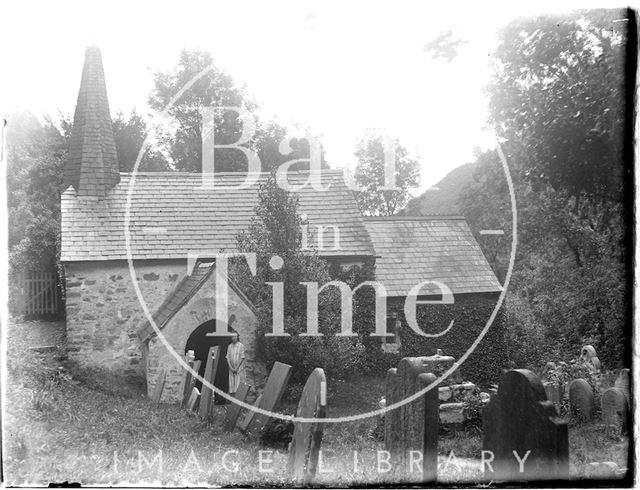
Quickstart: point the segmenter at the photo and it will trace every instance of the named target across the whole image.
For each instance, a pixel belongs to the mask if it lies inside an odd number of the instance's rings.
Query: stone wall
[[[69,359],[85,366],[107,369],[119,375],[132,376],[144,376],[144,367],[142,363],[142,355],[136,335],[137,328],[146,317],[134,289],[131,276],[126,261],[65,262],[66,288],[67,346]],[[166,295],[171,291],[187,272],[187,261],[135,261],[136,278],[143,296],[151,313],[159,306]]]

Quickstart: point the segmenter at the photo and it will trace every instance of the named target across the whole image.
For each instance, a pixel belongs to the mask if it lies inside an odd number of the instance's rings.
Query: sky
[[[490,60],[497,43],[497,30],[515,17],[610,5],[593,2],[550,1],[499,3],[484,2],[368,1],[184,1],[78,1],[36,2],[28,0],[3,4],[0,31],[0,111],[7,115],[18,108],[39,115],[74,112],[86,45],[96,45],[101,49],[112,116],[118,111],[150,114],[146,101],[153,85],[153,73],[174,68],[181,48],[210,50],[217,65],[229,72],[238,84],[245,84],[267,115],[290,127],[297,124],[321,135],[327,159],[333,167],[353,167],[356,162],[353,153],[356,143],[368,128],[375,128],[400,140],[421,161],[421,186],[411,192],[416,195],[436,183],[452,169],[473,160],[473,149],[493,147],[495,139],[487,125],[487,100],[483,90],[491,76]],[[423,47],[441,33],[450,30],[454,37],[464,41],[453,61],[432,58]]]

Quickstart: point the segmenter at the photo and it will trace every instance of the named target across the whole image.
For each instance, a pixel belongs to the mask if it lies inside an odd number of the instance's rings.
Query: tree
[[[495,59],[493,79],[488,88],[490,99],[490,119],[500,139],[512,173],[518,207],[518,253],[506,304],[512,358],[522,365],[536,366],[550,360],[577,355],[582,344],[593,343],[605,365],[612,367],[628,362],[628,339],[629,305],[626,298],[626,265],[630,257],[625,247],[627,232],[623,199],[628,192],[624,155],[623,129],[625,125],[624,36],[613,23],[620,13],[593,11],[567,17],[546,16],[514,21],[503,30]],[[461,201],[465,216],[476,233],[481,229],[497,227],[506,231],[505,240],[488,246],[485,238],[477,236],[488,256],[498,258],[498,268],[505,268],[511,240],[509,195],[497,154],[492,151],[477,154],[476,182],[467,188]],[[541,348],[534,354],[530,345],[537,345]]]
[[[234,262],[230,273],[259,311],[258,344],[258,355],[269,365],[277,360],[294,366],[294,382],[303,381],[315,367],[323,367],[329,376],[341,377],[362,361],[363,346],[359,338],[346,338],[334,337],[340,330],[340,296],[334,288],[329,288],[319,295],[318,309],[319,331],[326,335],[322,337],[299,337],[307,328],[307,291],[302,282],[317,282],[320,286],[331,279],[328,264],[313,251],[302,250],[302,221],[298,213],[298,196],[281,189],[277,184],[273,175],[260,186],[258,203],[255,210],[255,215],[248,229],[237,236],[238,250],[244,253],[255,253],[257,257],[257,274],[253,276],[243,260]],[[272,298],[273,290],[267,282],[282,282],[284,289],[284,300],[283,311],[285,332],[291,337],[268,337],[264,335],[272,330]],[[282,268],[270,267],[273,256],[279,256],[282,260]]]
[[[362,213],[366,215],[377,215],[386,216],[395,214],[406,205],[410,197],[409,189],[417,187],[419,183],[419,165],[417,161],[409,156],[407,149],[400,145],[398,140],[388,140],[381,135],[369,131],[358,144],[355,152],[358,162],[355,173],[355,182],[361,190],[356,192],[356,199]],[[395,185],[398,190],[385,190],[385,150],[388,148],[395,151]]]
[[[60,221],[60,198],[63,168],[66,161],[71,125],[69,117],[61,116],[57,126],[51,118],[46,118],[42,124],[32,113],[22,112],[8,116],[7,139],[7,175],[10,265],[13,271],[30,270],[52,270],[57,266],[59,253]]]
[[[149,106],[159,114],[165,109],[176,95],[206,69],[211,68],[181,95],[168,110],[167,126],[159,137],[162,147],[177,170],[192,172],[202,172],[202,109],[212,107],[235,107],[243,109],[255,117],[256,129],[254,137],[243,146],[258,153],[263,170],[267,171],[285,161],[309,157],[309,144],[302,138],[291,143],[292,153],[285,156],[279,152],[279,145],[286,133],[286,129],[273,121],[264,122],[258,116],[258,105],[248,94],[245,87],[239,87],[228,73],[215,65],[209,52],[182,50],[176,67],[169,72],[157,73],[154,78],[154,88],[149,98]],[[219,110],[214,115],[215,131],[214,136],[216,145],[235,144],[242,135],[243,123],[235,112]],[[214,153],[214,172],[225,172],[246,171],[248,167],[246,157],[237,149],[215,148]],[[303,162],[295,165],[292,170],[308,168]]]
[[[138,155],[147,136],[148,130],[147,125],[143,118],[134,110],[133,110],[127,119],[122,112],[118,112],[113,120],[113,129],[119,164],[120,172],[132,172]],[[171,171],[171,168],[163,154],[151,146],[153,145],[148,145],[142,158],[137,171],[143,172],[152,171]]]

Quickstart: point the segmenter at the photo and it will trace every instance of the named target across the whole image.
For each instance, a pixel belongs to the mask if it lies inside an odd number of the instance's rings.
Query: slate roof
[[[85,59],[70,139],[68,159],[63,175],[64,188],[72,185],[79,195],[101,198],[120,180],[119,168],[110,114],[100,50],[95,47],[87,47],[85,55]]]
[[[502,288],[463,217],[444,217],[438,216],[416,218],[402,217],[380,218],[366,218],[365,222],[378,256],[376,263],[376,278],[383,283],[389,296],[406,296],[411,288],[421,282],[428,280],[434,280],[444,283],[455,294],[493,292],[500,292]],[[430,292],[426,287],[420,294],[426,294]]]
[[[153,320],[158,328],[162,329],[199,290],[206,282],[215,270],[215,261],[210,262],[197,262],[190,274],[185,276],[169,294],[165,298],[162,303],[152,315]],[[145,319],[138,329],[137,335],[140,342],[144,342],[156,335],[156,331],[148,320]],[[252,311],[257,315],[255,307],[233,280],[227,277],[227,283]]]
[[[152,315],[153,320],[159,329],[162,329],[168,322],[188,301],[200,288],[206,281],[215,269],[214,262],[209,263],[197,263],[190,275],[186,275],[177,285],[172,292],[167,295],[158,309]],[[141,326],[138,331],[138,338],[142,343],[157,333],[147,319]]]
[[[258,200],[258,184],[244,189],[237,189],[247,175],[240,173],[215,173],[214,187],[202,186],[202,174],[175,172],[171,173],[149,172],[136,174],[131,197],[130,217],[131,255],[134,259],[187,259],[188,253],[201,251],[230,252],[236,251],[236,235],[248,228]],[[61,261],[73,261],[115,260],[127,258],[124,229],[127,192],[134,175],[122,172],[120,182],[101,200],[78,199],[72,187],[63,192],[61,202],[62,226]],[[311,232],[316,230],[315,225],[337,225],[340,231],[339,249],[320,251],[321,256],[371,256],[375,252],[352,192],[345,184],[342,171],[322,170],[322,186],[331,185],[328,191],[316,190],[309,186],[299,192],[299,213],[307,215]],[[289,182],[293,185],[302,185],[310,175],[304,172],[290,172]],[[333,248],[333,232],[330,228],[325,231],[325,249]],[[261,182],[267,178],[267,174],[260,174]]]

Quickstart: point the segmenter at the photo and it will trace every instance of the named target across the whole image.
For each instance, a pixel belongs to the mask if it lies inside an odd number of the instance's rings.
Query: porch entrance
[[[229,374],[228,365],[226,360],[227,348],[231,342],[231,333],[235,333],[235,331],[224,322],[213,319],[200,325],[192,332],[187,341],[185,348],[185,353],[190,350],[194,351],[195,360],[201,360],[201,365],[199,371],[199,376],[204,377],[206,365],[205,360],[210,348],[214,346],[219,346],[219,358],[216,375],[214,381],[214,386],[228,394],[229,386]],[[212,333],[218,331],[228,331],[230,334],[223,336],[208,336],[207,334]],[[221,404],[227,402],[224,398],[216,393],[214,399],[216,404]],[[202,389],[202,382],[198,380],[195,385],[201,392]]]

